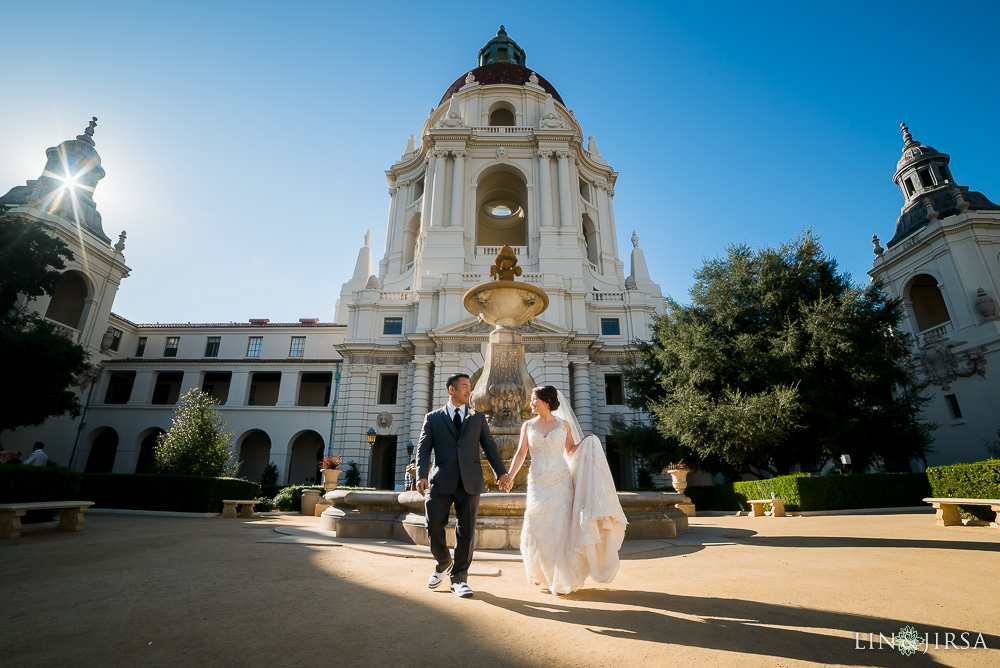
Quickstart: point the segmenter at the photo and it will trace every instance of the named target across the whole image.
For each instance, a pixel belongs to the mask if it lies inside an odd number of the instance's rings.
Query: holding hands
[[[497,480],[498,487],[501,491],[508,492],[512,488],[513,484],[513,477],[505,473]]]

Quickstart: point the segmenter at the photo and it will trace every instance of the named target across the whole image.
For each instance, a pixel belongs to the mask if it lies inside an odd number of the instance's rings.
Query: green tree
[[[41,424],[49,417],[68,414],[76,418],[82,410],[76,393],[69,388],[89,367],[84,349],[58,333],[54,326],[27,308],[28,300],[53,292],[61,277],[61,271],[73,256],[67,245],[60,239],[50,234],[44,224],[11,214],[6,206],[0,204],[0,367],[4,372],[4,381],[0,386],[0,431]]]
[[[909,335],[896,328],[904,316],[900,300],[887,300],[875,285],[856,286],[823,251],[817,238],[809,231],[778,248],[751,249],[745,245],[730,246],[725,257],[707,261],[696,273],[689,306],[667,298],[665,313],[655,320],[653,340],[637,345],[637,360],[624,368],[629,404],[650,410],[660,433],[722,471],[728,466],[744,472],[751,467],[782,475],[797,463],[810,470],[841,454],[850,454],[855,471],[874,463],[892,471],[908,467],[909,459],[922,457],[929,449],[931,427],[918,421],[925,402],[914,377]]]
[[[218,401],[194,388],[181,397],[175,412],[171,430],[158,436],[155,451],[156,464],[160,473],[222,477],[235,477],[239,466],[231,444],[232,434],[224,432],[227,426],[217,410]]]

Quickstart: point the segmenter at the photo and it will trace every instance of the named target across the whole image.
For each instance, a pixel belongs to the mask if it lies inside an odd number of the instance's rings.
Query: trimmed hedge
[[[80,493],[83,474],[58,466],[27,466],[20,464],[0,464],[0,503],[10,503],[47,501],[92,500],[88,498],[82,498]],[[22,519],[23,523],[41,522],[51,520],[58,511],[48,510],[28,512]]]
[[[920,506],[931,491],[926,473],[878,473],[874,474],[852,474],[814,477],[808,474],[798,474],[754,481],[747,481],[700,487],[688,487],[686,493],[698,508],[704,510],[750,510],[746,500],[770,498],[772,491],[777,498],[784,498],[786,510],[805,511]]]
[[[931,497],[1000,499],[1000,458],[985,461],[968,464],[958,464],[928,468],[926,473],[930,483]],[[982,520],[991,521],[995,515],[990,508],[981,506],[960,506],[961,510]]]
[[[274,509],[281,511],[300,511],[301,507],[301,498],[303,490],[310,489],[314,489],[322,491],[324,489],[322,485],[317,486],[311,485],[294,485],[284,487],[274,498]]]
[[[241,479],[174,475],[123,474],[84,474],[81,493],[86,499],[94,501],[96,507],[145,510],[191,512],[222,512],[222,499],[255,499],[261,496],[261,484]]]

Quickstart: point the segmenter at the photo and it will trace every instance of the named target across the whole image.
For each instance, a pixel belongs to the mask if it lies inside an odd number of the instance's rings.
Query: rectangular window
[[[908,195],[913,196],[915,192],[915,187],[912,178],[908,177],[904,181]]]
[[[397,404],[397,396],[399,376],[397,373],[388,373],[379,375],[379,393],[378,404]]]
[[[383,335],[402,335],[402,317],[385,317],[383,325]]]
[[[130,398],[136,375],[135,371],[123,372],[114,371],[110,375],[104,402],[106,404],[127,404]]]
[[[206,347],[204,355],[206,357],[218,357],[221,339],[221,337],[209,336],[207,339]]]
[[[176,403],[179,397],[179,392],[183,377],[183,371],[164,371],[157,373],[151,403],[159,405],[171,405]]]
[[[179,337],[167,337],[163,355],[165,357],[176,357],[177,355],[179,344]]]
[[[300,358],[304,356],[305,343],[306,337],[297,337],[291,337],[289,353],[289,357],[296,357]]]
[[[957,398],[954,394],[947,394],[949,395],[944,395],[949,413],[952,420],[959,420],[963,418],[962,412],[959,405]]]
[[[621,334],[620,326],[620,322],[618,318],[601,318],[601,334],[607,336],[616,336]]]
[[[112,336],[112,340],[110,344],[110,350],[117,352],[119,349],[121,341],[123,335],[123,331],[115,328],[111,328]]]
[[[147,337],[139,337],[137,344],[135,353],[135,357],[143,357],[147,341]]]
[[[925,188],[933,186],[933,183],[929,169],[919,169],[918,173],[921,183]]]
[[[246,357],[260,357],[262,346],[262,337],[249,337]]]
[[[606,405],[620,405],[624,404],[623,389],[623,382],[621,374],[605,374],[605,383]]]
[[[951,179],[950,175],[946,166],[942,165],[939,165],[938,168],[939,175],[942,181],[952,180]]]

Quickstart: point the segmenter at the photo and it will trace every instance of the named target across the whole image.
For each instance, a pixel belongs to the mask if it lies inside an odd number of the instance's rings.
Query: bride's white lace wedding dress
[[[537,419],[529,422],[527,432],[531,461],[528,476],[527,502],[521,538],[521,551],[528,581],[539,583],[555,594],[564,594],[579,590],[588,576],[601,583],[610,582],[617,573],[619,565],[618,551],[624,538],[626,519],[621,507],[599,439],[592,435],[585,438],[571,458],[565,455],[567,422],[558,418],[558,426],[544,434],[534,430]]]

